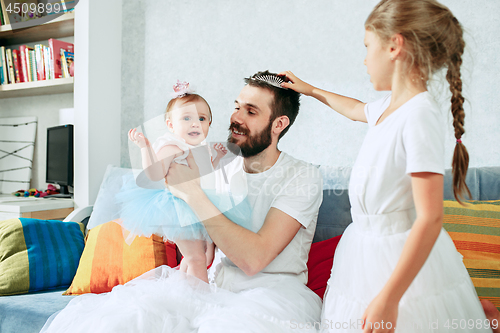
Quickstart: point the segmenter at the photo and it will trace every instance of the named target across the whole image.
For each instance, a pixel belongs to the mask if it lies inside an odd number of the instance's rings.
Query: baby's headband
[[[276,75],[257,75],[251,78],[251,79],[255,81],[261,81],[278,88],[284,89],[288,89],[281,86],[282,83],[285,82],[282,78]]]
[[[174,92],[172,94],[172,98],[179,98],[185,96],[185,95],[194,93],[194,90],[190,88],[189,87],[189,83],[184,81],[185,82],[180,82],[178,79],[177,82],[173,87]]]

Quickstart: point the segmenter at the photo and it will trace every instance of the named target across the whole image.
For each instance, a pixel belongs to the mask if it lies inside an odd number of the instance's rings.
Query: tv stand
[[[44,199],[47,198],[67,198],[71,199],[73,198],[73,194],[68,193],[68,194],[63,193],[59,193],[59,194],[48,195],[43,197]]]
[[[68,190],[68,185],[59,185],[60,187],[60,194],[65,195],[70,195],[69,188]]]

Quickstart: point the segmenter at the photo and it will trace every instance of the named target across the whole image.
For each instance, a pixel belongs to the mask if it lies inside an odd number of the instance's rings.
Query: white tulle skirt
[[[329,280],[322,313],[323,332],[362,332],[360,319],[369,304],[381,290],[389,278],[397,263],[415,217],[414,209],[378,215],[353,215],[353,222],[345,231],[335,253],[331,276]],[[427,260],[400,301],[396,328],[396,332],[492,332],[485,329],[486,319],[473,285],[462,261],[462,256],[457,251],[450,237],[443,228]]]
[[[252,277],[247,277],[239,268],[226,266],[219,270],[216,276],[216,283],[209,284],[166,266],[161,266],[137,278],[122,286],[115,287],[110,293],[100,294],[89,294],[76,297],[61,311],[49,318],[41,332],[93,332],[117,332],[121,333],[130,332],[173,332],[177,333],[204,332],[216,333],[225,332],[315,332],[308,323],[319,322],[321,310],[321,299],[294,277],[285,275],[260,273]]]

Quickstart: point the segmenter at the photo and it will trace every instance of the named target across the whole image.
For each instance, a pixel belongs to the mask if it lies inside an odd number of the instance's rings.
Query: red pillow
[[[312,290],[319,296],[322,298],[326,290],[327,282],[330,277],[331,269],[332,269],[334,253],[339,241],[340,241],[341,235],[319,242],[313,243],[310,250],[307,266],[308,266],[308,275],[309,279],[307,285]]]

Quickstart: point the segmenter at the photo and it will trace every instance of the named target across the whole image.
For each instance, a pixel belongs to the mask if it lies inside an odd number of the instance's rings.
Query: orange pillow
[[[177,266],[176,251],[175,243],[163,242],[161,237],[154,235],[150,237],[136,237],[129,246],[125,241],[125,237],[129,234],[120,224],[120,219],[97,226],[89,231],[85,247],[75,276],[70,287],[64,294],[69,295],[76,295],[88,293],[98,293],[109,292],[114,286],[125,283],[152,269],[162,265]]]

